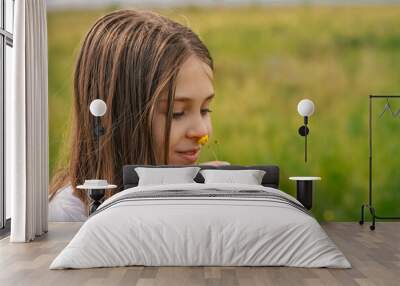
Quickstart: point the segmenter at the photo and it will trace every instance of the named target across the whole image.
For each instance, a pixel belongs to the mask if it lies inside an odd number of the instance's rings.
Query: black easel
[[[400,95],[369,95],[369,200],[368,204],[363,204],[361,207],[361,219],[358,224],[362,225],[364,222],[364,209],[365,207],[369,209],[372,216],[372,224],[370,227],[371,231],[375,229],[375,223],[376,219],[386,219],[395,220],[400,219],[400,217],[386,217],[378,216],[374,207],[373,208],[372,195],[372,105],[373,99],[381,99],[396,98],[400,98]],[[385,111],[387,107],[385,104]],[[391,109],[392,114],[393,116],[393,112]]]

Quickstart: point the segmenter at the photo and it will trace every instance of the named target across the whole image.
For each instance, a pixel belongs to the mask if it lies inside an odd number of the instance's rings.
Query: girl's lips
[[[178,154],[186,160],[192,162],[196,161],[199,153],[201,151],[199,150],[198,150],[194,152],[193,151],[191,152],[177,152]]]

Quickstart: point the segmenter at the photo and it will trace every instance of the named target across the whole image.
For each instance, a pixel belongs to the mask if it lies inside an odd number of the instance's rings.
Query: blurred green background
[[[280,189],[295,195],[295,182],[287,180],[289,176],[309,175],[323,177],[315,186],[313,214],[320,220],[359,220],[360,205],[368,199],[368,94],[400,94],[400,6],[300,6],[277,7],[271,6],[193,8],[195,7],[155,10],[191,27],[207,45],[215,61],[215,84],[216,98],[211,106],[214,135],[211,141],[218,140],[218,146],[212,147],[218,159],[241,165],[262,164],[278,164],[281,170]],[[66,11],[48,11],[49,70],[50,154],[50,168],[52,176],[56,167],[66,163],[71,114],[73,69],[84,35],[97,18],[116,7],[98,10]],[[374,103],[374,200],[379,215],[394,215],[400,212],[400,164],[399,147],[400,116],[394,119],[388,114],[379,119],[379,115],[386,101],[379,100]],[[308,162],[304,163],[304,138],[298,135],[297,131],[303,120],[297,112],[297,103],[305,97],[314,101],[317,110],[310,119],[309,155]],[[204,148],[199,162],[215,159],[210,149]],[[400,100],[390,100],[395,112],[400,109]]]

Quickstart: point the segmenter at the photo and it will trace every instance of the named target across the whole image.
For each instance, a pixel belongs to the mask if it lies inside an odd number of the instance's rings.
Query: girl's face
[[[211,137],[212,129],[211,118],[209,112],[210,104],[214,95],[213,82],[213,73],[210,67],[195,56],[191,56],[183,64],[178,72],[175,93],[175,100],[173,106],[173,116],[171,124],[170,143],[169,149],[168,164],[184,165],[195,164],[198,159],[201,147],[198,140],[205,135]],[[165,92],[161,97],[156,106],[153,120],[153,131],[156,147],[156,156],[157,164],[163,164],[164,152],[164,134],[167,112],[167,95]]]

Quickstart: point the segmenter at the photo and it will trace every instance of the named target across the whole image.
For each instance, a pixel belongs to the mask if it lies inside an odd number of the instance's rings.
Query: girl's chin
[[[177,152],[175,152],[174,156],[171,161],[170,159],[170,164],[183,165],[193,165],[197,164],[198,157],[198,153],[194,155],[190,155]]]
[[[186,160],[174,160],[169,162],[170,165],[197,165],[197,160],[192,161]]]

